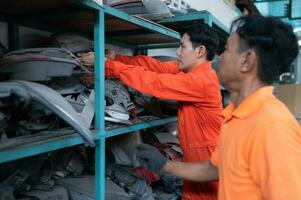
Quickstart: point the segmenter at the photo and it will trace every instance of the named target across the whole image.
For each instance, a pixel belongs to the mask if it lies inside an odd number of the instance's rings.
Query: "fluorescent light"
[[[298,43],[299,46],[301,46],[301,40],[299,40]]]
[[[296,28],[293,30],[295,33],[301,31],[301,27],[297,27],[299,28]]]

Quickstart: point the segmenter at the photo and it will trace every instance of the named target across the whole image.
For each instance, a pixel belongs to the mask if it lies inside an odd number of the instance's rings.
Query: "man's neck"
[[[205,59],[200,59],[202,60],[197,61],[191,68],[186,71],[187,72],[189,72],[195,68],[196,68],[200,65],[205,63],[209,61]]]
[[[243,83],[238,84],[238,88],[233,90],[230,90],[230,98],[233,103],[234,103],[235,107],[235,108],[239,106],[244,99],[245,99],[257,90],[262,87],[267,86],[257,79],[255,80],[247,80]]]

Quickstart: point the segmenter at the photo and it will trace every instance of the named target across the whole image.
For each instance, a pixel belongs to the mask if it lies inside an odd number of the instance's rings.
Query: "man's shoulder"
[[[255,113],[256,117],[257,124],[259,127],[268,126],[272,129],[276,128],[280,126],[291,127],[300,128],[299,125],[294,116],[285,105],[284,103],[283,103],[275,97],[272,97],[265,101],[258,111]]]

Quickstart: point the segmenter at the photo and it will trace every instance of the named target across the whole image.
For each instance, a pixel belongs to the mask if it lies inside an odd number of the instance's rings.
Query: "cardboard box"
[[[301,84],[282,84],[277,87],[275,93],[278,99],[282,101],[288,108],[300,123],[301,123]]]

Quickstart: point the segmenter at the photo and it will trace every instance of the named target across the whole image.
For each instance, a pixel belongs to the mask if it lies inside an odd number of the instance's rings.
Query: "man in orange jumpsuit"
[[[143,93],[162,99],[178,100],[178,131],[180,144],[185,162],[196,162],[209,159],[216,146],[222,122],[222,109],[220,88],[215,71],[211,67],[211,62],[218,48],[218,37],[214,30],[206,24],[201,25],[190,27],[184,31],[180,42],[180,46],[177,51],[178,58],[177,62],[162,62],[147,56],[125,56],[121,55],[111,56],[106,56],[114,59],[107,60],[105,64],[106,76],[112,76],[118,78],[125,84]],[[201,183],[197,183],[185,180],[184,183],[182,197],[183,200],[215,200],[217,197],[217,182]],[[88,59],[89,55],[81,55],[79,59],[86,64],[91,64],[92,59]]]
[[[197,163],[188,163],[167,161],[156,148],[146,145],[136,147],[138,158],[150,161],[150,168],[157,171],[162,171],[194,181],[209,181],[219,179],[219,200],[272,200],[301,199],[301,128],[296,120],[283,103],[273,95],[271,83],[279,76],[280,72],[289,67],[298,54],[298,46],[297,39],[293,32],[292,27],[275,18],[256,15],[248,15],[235,20],[232,25],[232,32],[229,38],[225,52],[220,57],[217,72],[221,84],[230,91],[231,104],[224,110],[224,120],[218,145],[210,160]]]

